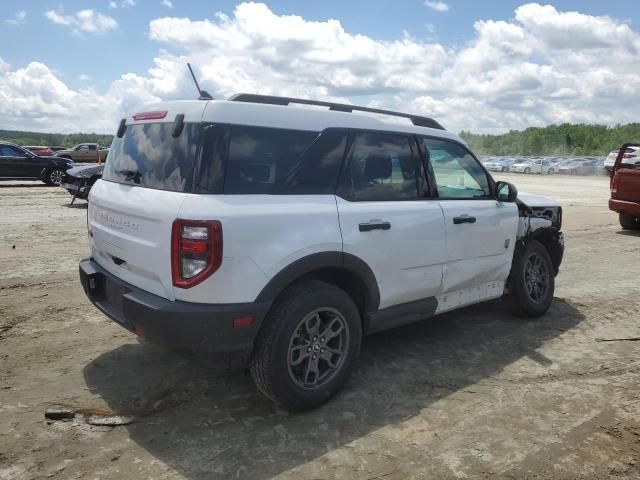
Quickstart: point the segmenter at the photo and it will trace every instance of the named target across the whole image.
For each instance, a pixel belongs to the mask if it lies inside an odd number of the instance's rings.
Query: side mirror
[[[516,186],[508,182],[498,181],[495,186],[496,197],[498,201],[512,203],[516,201],[518,194]]]

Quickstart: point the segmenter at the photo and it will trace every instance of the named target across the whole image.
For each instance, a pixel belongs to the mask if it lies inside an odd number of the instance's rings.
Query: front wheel
[[[339,287],[317,280],[310,280],[290,286],[276,302],[267,316],[257,340],[250,366],[252,378],[262,393],[279,405],[289,410],[300,411],[311,409],[327,401],[340,390],[353,370],[360,350],[362,331],[359,311],[350,296]]]
[[[534,239],[524,244],[517,245],[515,252],[508,284],[508,292],[503,299],[511,312],[517,316],[538,317],[547,312],[553,300],[555,284],[553,264],[549,253],[543,244]]]
[[[630,214],[626,214],[620,213],[619,216],[619,221],[621,226],[623,230],[636,230],[640,229],[640,218]]]
[[[507,172],[507,168],[506,167],[502,167],[501,170],[503,173],[506,172]]]
[[[550,168],[548,171],[548,175],[553,175],[555,173],[553,168]]]
[[[525,174],[529,174],[531,171],[531,169],[529,168],[525,168],[524,172]]]
[[[65,171],[61,169],[57,168],[52,168],[49,172],[46,177],[45,182],[46,183],[53,186],[60,186],[65,175]]]

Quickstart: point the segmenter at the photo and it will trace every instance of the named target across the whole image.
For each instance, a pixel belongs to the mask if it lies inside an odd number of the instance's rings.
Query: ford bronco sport
[[[509,183],[495,182],[460,138],[429,118],[363,107],[289,98],[241,94],[224,101],[191,101],[158,103],[121,121],[101,178],[91,189],[88,217],[91,257],[80,262],[80,280],[89,299],[111,319],[145,339],[177,350],[223,356],[249,366],[254,381],[265,395],[289,410],[305,410],[325,402],[343,386],[358,358],[362,336],[502,296],[512,313],[535,318],[549,310],[564,249],[561,206],[551,198],[521,194]]]

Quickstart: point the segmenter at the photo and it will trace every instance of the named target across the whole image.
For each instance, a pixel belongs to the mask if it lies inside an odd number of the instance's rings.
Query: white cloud
[[[561,122],[596,122],[610,124],[637,121],[637,111],[626,106],[640,104],[640,34],[628,25],[616,19],[559,11],[552,7],[533,4],[519,6],[512,21],[476,21],[474,38],[466,44],[447,47],[431,41],[418,40],[406,34],[393,41],[381,40],[345,30],[339,20],[311,21],[295,15],[276,15],[263,3],[244,3],[237,6],[232,15],[218,14],[210,19],[163,17],[149,22],[149,38],[163,47],[154,60],[154,66],[144,76],[126,72],[105,91],[69,88],[45,65],[35,62],[13,71],[0,63],[0,125],[51,130],[85,130],[112,131],[121,115],[143,103],[160,99],[195,98],[195,90],[185,65],[189,60],[194,66],[202,87],[219,99],[240,92],[286,95],[358,103],[431,115],[452,131],[493,132]],[[74,28],[76,15],[58,14]]]
[[[174,6],[171,0],[162,0],[161,4],[166,7],[173,10]]]
[[[110,0],[109,3],[109,8],[113,9],[122,8],[127,8],[132,7],[136,5],[136,0],[123,0],[119,3],[115,0]]]
[[[448,11],[450,7],[450,5],[444,2],[440,1],[435,1],[425,0],[425,4],[428,8],[441,12]]]
[[[84,82],[89,81],[93,79],[94,78],[87,74],[80,74],[77,78],[79,80]]]
[[[45,12],[45,17],[56,24],[71,27],[75,33],[87,32],[88,33],[102,33],[117,28],[118,24],[112,17],[99,13],[92,9],[80,10],[72,14],[67,15],[61,10],[57,11],[51,10]]]
[[[27,14],[27,10],[22,10],[15,14],[13,18],[7,19],[4,21],[8,24],[15,25],[21,25],[25,23],[26,23]]]

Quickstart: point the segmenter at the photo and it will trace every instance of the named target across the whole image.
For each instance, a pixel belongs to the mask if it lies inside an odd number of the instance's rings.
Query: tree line
[[[22,145],[35,146],[55,146],[72,147],[80,143],[97,143],[101,146],[110,147],[114,135],[97,134],[93,133],[78,133],[68,134],[46,133],[22,131],[4,130],[0,130],[0,140]]]
[[[589,124],[568,124],[552,125],[544,127],[531,127],[521,131],[512,130],[507,133],[497,135],[479,134],[464,131],[459,134],[468,144],[472,151],[479,155],[546,155],[551,156],[574,155],[606,155],[612,150],[628,142],[640,142],[640,123],[610,126]]]

